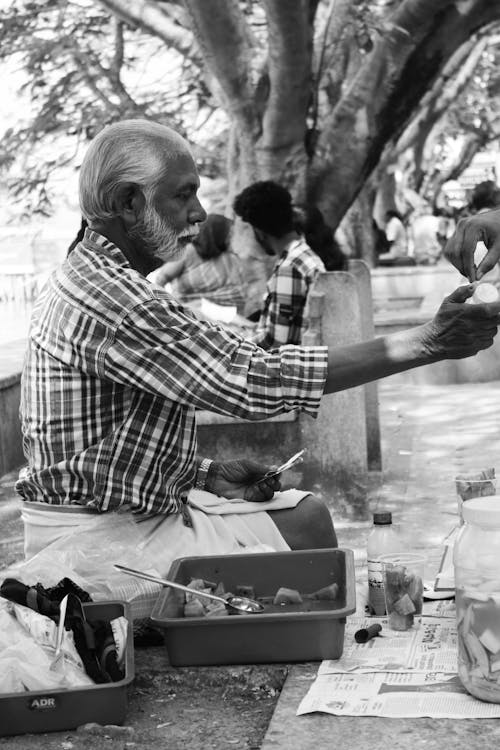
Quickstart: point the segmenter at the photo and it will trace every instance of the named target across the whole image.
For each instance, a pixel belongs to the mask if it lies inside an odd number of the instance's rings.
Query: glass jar
[[[454,554],[458,648],[458,675],[465,689],[472,695],[484,701],[500,703],[500,495],[470,499],[463,507],[464,523],[455,541]]]

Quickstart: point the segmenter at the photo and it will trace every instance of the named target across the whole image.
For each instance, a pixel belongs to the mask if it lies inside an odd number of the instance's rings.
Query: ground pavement
[[[176,670],[169,667],[162,648],[136,650],[136,680],[130,694],[130,711],[123,734],[94,737],[71,732],[43,736],[43,748],[65,750],[100,747],[116,750],[126,748],[157,748],[163,750],[175,750],[187,747],[191,750],[236,748],[270,750],[329,750],[333,747],[363,750],[421,748],[447,750],[466,743],[469,750],[500,745],[500,722],[492,720],[451,720],[336,717],[319,713],[298,717],[295,712],[317,670],[318,664],[267,665]],[[426,551],[431,566],[437,566],[441,541],[456,522],[456,503],[453,478],[458,471],[477,466],[494,466],[499,472],[500,434],[498,427],[498,406],[500,402],[500,382],[438,386],[409,386],[389,378],[379,384],[384,470],[380,477],[373,477],[365,505],[350,507],[337,498],[330,501],[340,545],[354,550],[358,580],[366,576],[366,539],[371,527],[371,513],[377,509],[390,509],[408,542],[408,548]],[[22,532],[10,474],[0,485],[0,569],[22,555]],[[0,740],[0,748],[30,750],[39,746],[39,738],[29,736]],[[329,500],[328,488],[315,487],[316,492]]]

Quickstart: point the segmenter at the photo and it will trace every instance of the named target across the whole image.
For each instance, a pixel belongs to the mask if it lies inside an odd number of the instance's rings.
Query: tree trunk
[[[378,162],[387,143],[400,135],[425,93],[433,84],[456,49],[481,27],[500,18],[500,4],[482,0],[470,0],[467,4],[445,0],[404,0],[386,24],[383,38],[378,39],[356,77],[324,125],[309,175],[309,195],[322,209],[330,224],[335,228]]]
[[[345,238],[346,249],[349,253],[350,257],[363,259],[371,267],[376,266],[375,237],[373,229],[373,216],[376,190],[372,180],[368,180],[347,212],[342,221],[340,228]]]

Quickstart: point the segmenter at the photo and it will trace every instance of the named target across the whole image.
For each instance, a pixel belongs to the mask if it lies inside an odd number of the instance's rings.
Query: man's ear
[[[122,218],[127,227],[132,227],[137,223],[143,212],[146,201],[142,189],[135,183],[123,183],[118,189],[116,196],[116,207],[118,215]]]

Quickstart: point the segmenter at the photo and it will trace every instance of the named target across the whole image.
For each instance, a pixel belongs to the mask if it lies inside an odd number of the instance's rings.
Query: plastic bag
[[[162,587],[157,584],[134,578],[116,569],[114,563],[119,563],[142,570],[156,576],[161,575],[148,557],[139,531],[141,527],[129,514],[114,514],[99,514],[82,529],[76,528],[50,544],[28,560],[18,563],[3,572],[4,578],[13,577],[28,585],[40,583],[45,587],[55,586],[63,577],[68,577],[89,594],[93,601],[116,600],[130,603],[133,620],[141,620],[149,617]]]
[[[15,608],[32,612],[33,620],[40,618],[48,620],[43,616],[19,605],[13,605],[5,600],[0,599],[0,693],[6,693],[85,686],[95,684],[85,672],[74,646],[73,651],[66,640],[64,647],[65,656],[70,650],[80,665],[71,659],[64,659],[63,669],[55,671],[50,669],[54,651],[52,647],[42,647],[17,619],[14,613]],[[46,624],[33,626],[33,631],[45,641],[48,632]]]

